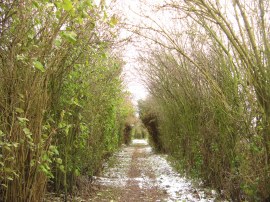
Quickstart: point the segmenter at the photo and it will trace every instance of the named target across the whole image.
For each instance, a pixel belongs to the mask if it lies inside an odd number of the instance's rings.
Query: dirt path
[[[94,179],[95,194],[88,201],[107,201],[111,202],[115,201],[122,202],[141,202],[145,201],[149,202],[156,201],[214,201],[215,199],[213,191],[209,190],[208,191],[194,187],[188,180],[182,177],[172,169],[172,168],[166,160],[164,156],[154,154],[145,140],[134,140],[132,145],[128,147],[125,147],[119,152],[113,156],[106,166],[104,173]]]

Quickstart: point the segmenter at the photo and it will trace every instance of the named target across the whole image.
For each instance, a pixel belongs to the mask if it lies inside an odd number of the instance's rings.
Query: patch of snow
[[[119,187],[125,187],[126,183],[127,185],[128,178],[122,179],[116,178],[114,179],[110,178],[98,177],[94,177],[95,181],[95,184],[104,185],[104,186]]]
[[[133,139],[132,142],[133,146],[135,144],[148,145],[148,143],[146,139]]]
[[[99,184],[107,186],[118,187],[124,187],[127,183],[129,179],[128,177],[128,173],[132,158],[133,150],[132,148],[128,147],[124,147],[122,150],[114,154],[114,156],[117,160],[117,165],[111,167],[107,164],[104,165],[104,172],[102,173],[102,177],[100,176],[95,176],[94,179],[95,179],[94,184]]]
[[[150,161],[154,170],[155,174],[157,178],[157,184],[160,188],[165,190],[169,196],[167,201],[177,201],[181,200],[196,201],[206,202],[207,201],[215,201],[215,197],[213,196],[212,195],[209,199],[207,197],[203,190],[196,189],[189,180],[182,176],[173,169],[172,167],[163,156],[153,154],[149,157],[149,161]]]
[[[166,200],[171,202],[175,201],[206,202],[210,202],[214,201],[217,194],[215,191],[209,192],[211,193],[206,193],[205,190],[198,188],[192,185],[191,181],[182,176],[174,170],[172,166],[168,162],[165,155],[154,154],[151,147],[148,144],[146,140],[142,139],[136,139],[132,141],[132,145],[144,145],[144,147],[125,147],[120,151],[114,155],[116,159],[117,164],[110,168],[107,164],[105,167],[105,171],[102,175],[102,177],[95,177],[95,184],[98,184],[107,186],[123,188],[127,185],[129,181],[133,181],[142,189],[148,189],[152,187],[157,187],[167,193],[168,197]],[[136,149],[138,153],[143,154],[142,156],[137,158],[137,165],[140,171],[140,177],[130,178],[128,177],[128,173],[130,168],[133,154]],[[151,174],[149,177],[149,172]]]

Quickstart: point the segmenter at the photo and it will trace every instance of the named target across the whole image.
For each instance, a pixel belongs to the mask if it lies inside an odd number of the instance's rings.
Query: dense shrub
[[[171,1],[162,6],[164,12],[171,12],[173,26],[177,22],[180,27],[165,27],[149,28],[150,32],[141,34],[151,40],[149,54],[140,56],[145,65],[143,71],[147,78],[146,83],[151,95],[148,99],[140,104],[141,118],[147,126],[156,144],[175,158],[184,170],[192,176],[201,178],[208,185],[216,188],[227,197],[237,201],[247,200],[254,201],[269,200],[270,195],[269,136],[269,70],[269,37],[266,33],[270,25],[266,18],[269,13],[269,3],[265,1],[250,2],[230,1],[225,5],[218,1],[197,1]]]
[[[78,175],[85,174],[92,176],[98,169],[103,159],[120,145],[123,139],[122,135],[126,117],[133,112],[132,106],[125,104],[125,95],[120,77],[122,66],[122,62],[112,54],[111,48],[117,34],[117,29],[115,29],[116,17],[108,17],[104,4],[98,7],[90,1],[54,0],[56,1],[5,0],[0,3],[0,134],[0,201],[41,201],[46,189],[48,179],[57,191],[67,194],[68,190],[72,190]]]

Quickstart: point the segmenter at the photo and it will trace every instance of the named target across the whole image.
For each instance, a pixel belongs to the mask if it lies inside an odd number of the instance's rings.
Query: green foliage
[[[269,51],[269,36],[265,35],[270,23],[265,21],[264,16],[269,14],[269,4],[262,0],[255,3],[235,1],[228,1],[226,5],[213,1],[199,1],[183,1],[181,5],[176,2],[167,6],[177,10],[176,16],[183,12],[188,18],[180,16],[176,21],[184,26],[194,24],[187,31],[162,29],[156,34],[164,40],[153,39],[158,45],[141,59],[148,68],[144,72],[148,79],[147,84],[151,94],[149,98],[139,104],[141,118],[148,129],[152,140],[157,148],[168,153],[179,162],[178,166],[191,176],[201,178],[205,184],[216,188],[234,201],[240,201],[244,199],[252,201],[269,201],[270,193],[269,174],[270,169],[269,148],[270,144],[269,133],[269,105],[270,101],[268,84],[270,79],[268,70],[270,58]],[[228,5],[235,9],[227,9]],[[261,14],[255,16],[254,11]]]
[[[125,95],[120,77],[122,69],[122,62],[111,53],[111,46],[117,34],[110,27],[116,26],[117,20],[116,16],[105,19],[100,13],[105,12],[105,8],[99,8],[90,1],[52,0],[54,1],[5,1],[0,5],[1,37],[0,42],[1,56],[0,69],[0,163],[0,201],[42,201],[47,182],[57,191],[66,193],[73,190],[79,175],[92,175],[97,172],[104,158],[116,149],[121,144],[123,139],[122,135],[126,118],[133,112],[131,106],[125,105]],[[105,36],[100,36],[101,31]]]
[[[113,58],[101,58],[95,51],[90,59],[92,63],[91,67],[87,64],[91,63],[86,60],[85,64],[76,64],[73,70],[67,75],[62,84],[61,99],[57,108],[60,118],[58,122],[59,134],[56,141],[59,142],[59,152],[65,166],[65,173],[56,170],[56,189],[61,191],[61,187],[65,186],[64,181],[69,185],[68,189],[72,190],[74,182],[74,178],[80,173],[86,175],[93,175],[101,167],[102,159],[117,149],[121,142],[122,129],[119,125],[123,124],[126,116],[122,117],[116,112],[121,112],[122,104],[124,100],[121,97],[123,96],[121,82],[119,79],[119,73],[120,63]],[[104,50],[100,50],[101,55]]]
[[[41,71],[41,72],[45,72],[44,66],[38,61],[34,61],[33,63],[34,67]]]

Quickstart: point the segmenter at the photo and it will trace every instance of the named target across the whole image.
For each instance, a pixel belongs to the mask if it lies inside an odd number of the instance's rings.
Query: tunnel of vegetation
[[[122,61],[112,54],[112,47],[118,31],[115,27],[117,20],[114,16],[109,16],[102,4],[98,7],[89,0],[76,1],[66,0],[41,1],[19,0],[5,0],[0,3],[0,201],[42,201],[47,185],[54,191],[64,193],[71,193],[76,184],[77,176],[84,175],[92,176],[97,172],[103,159],[118,148],[122,144],[124,127],[127,117],[133,114],[133,109],[128,97],[124,92],[120,76],[122,69]]]
[[[106,10],[106,5],[103,0],[98,7],[92,0],[46,0],[42,1],[24,0],[3,0],[0,5],[0,201],[41,201],[48,188],[59,193],[72,193],[78,179],[82,175],[92,176],[98,171],[104,159],[118,148],[124,142],[129,144],[131,135],[141,138],[148,134],[139,122],[134,128],[130,121],[134,111],[128,96],[124,91],[121,78],[123,62],[116,56],[115,47],[119,33],[118,18]],[[140,118],[149,131],[151,140],[157,149],[170,154],[181,169],[191,176],[202,179],[206,184],[217,189],[226,197],[236,201],[267,201],[270,197],[270,37],[270,2],[266,0],[249,1],[231,0],[226,1],[206,0],[167,0],[155,12],[169,13],[170,19],[163,25],[149,16],[145,16],[145,20],[133,31],[144,39],[146,43],[140,59],[150,96],[139,104]]]
[[[159,7],[160,12],[169,12],[171,16],[170,23],[167,23],[167,27],[162,26],[155,20],[148,16],[146,17],[155,27],[148,26],[148,32],[144,31],[138,34],[149,40],[148,53],[141,56],[141,61],[145,64],[142,72],[146,78],[146,84],[150,92],[148,99],[139,103],[140,116],[147,127],[158,150],[167,152],[175,159],[179,167],[191,176],[202,179],[208,185],[217,189],[228,198],[238,201],[246,200],[253,201],[268,201],[270,196],[270,85],[270,37],[269,33],[270,25],[269,21],[270,9],[269,1],[262,0],[254,1],[244,1],[232,0],[227,2],[207,0],[177,1],[171,0]]]

